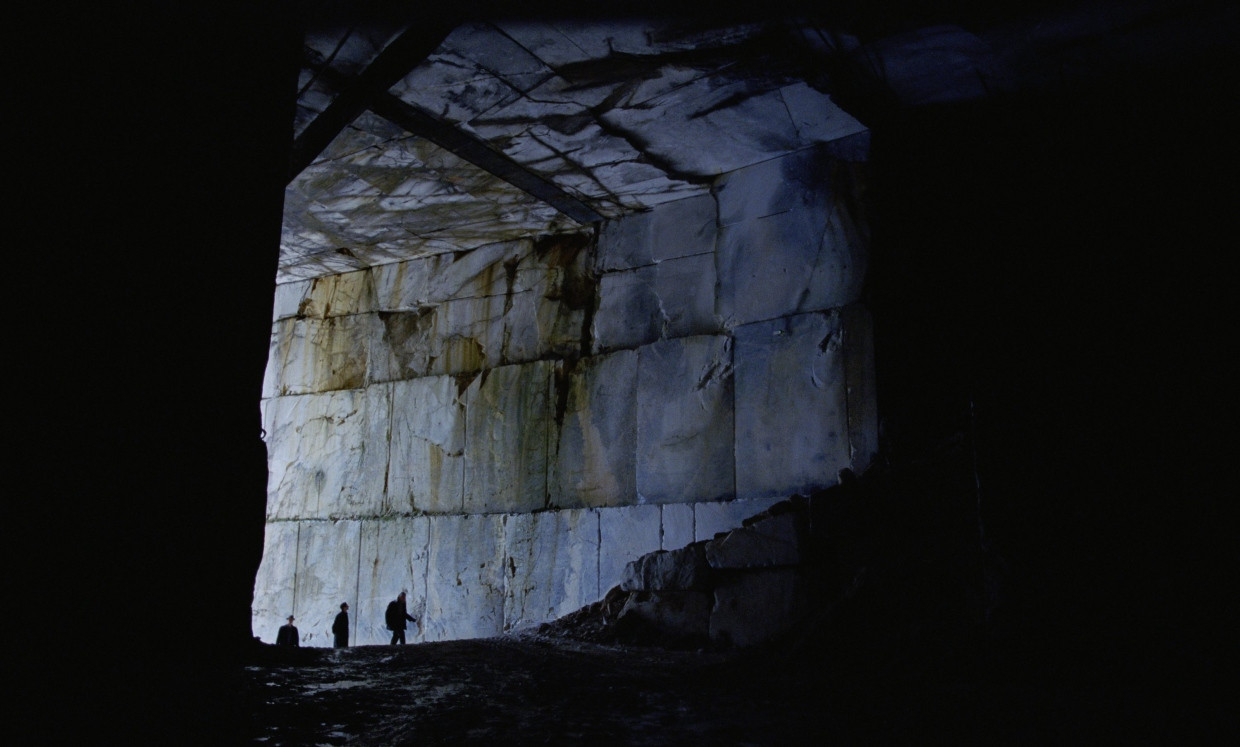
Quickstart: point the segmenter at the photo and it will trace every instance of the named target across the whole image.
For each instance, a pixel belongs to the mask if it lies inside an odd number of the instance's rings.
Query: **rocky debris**
[[[744,569],[771,566],[792,566],[801,563],[802,525],[805,517],[792,513],[781,514],[763,517],[761,521],[754,521],[705,544],[704,557],[712,569]]]
[[[655,591],[679,591],[702,590],[711,588],[710,567],[707,562],[706,542],[698,542],[677,550],[649,553],[626,565],[624,578],[619,587],[624,591],[650,590]]]
[[[542,633],[602,642],[636,643],[673,648],[713,648],[750,647],[765,643],[788,631],[804,617],[807,606],[807,580],[815,574],[804,562],[810,555],[803,552],[809,517],[809,501],[800,497],[779,503],[745,520],[742,526],[673,551],[662,550],[646,554],[626,564],[622,582],[611,590],[602,601],[539,628]]]

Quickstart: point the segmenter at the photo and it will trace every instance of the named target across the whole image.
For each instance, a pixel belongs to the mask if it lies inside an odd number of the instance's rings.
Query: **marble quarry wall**
[[[266,540],[252,605],[253,633],[269,643],[287,615],[295,614],[304,645],[331,646],[330,625],[342,600],[351,604],[352,644],[387,643],[382,610],[403,589],[418,623],[407,632],[410,642],[489,636],[540,624],[598,600],[622,580],[626,564],[652,551],[677,549],[723,532],[785,498],[830,486],[843,466],[862,471],[876,452],[877,424],[869,315],[859,301],[866,268],[867,229],[857,205],[865,165],[823,145],[720,175],[704,193],[604,223],[594,232],[510,241],[279,285],[262,409],[270,464]]]

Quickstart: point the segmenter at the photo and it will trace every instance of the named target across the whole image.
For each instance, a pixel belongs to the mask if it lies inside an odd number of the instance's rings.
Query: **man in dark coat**
[[[291,615],[287,619],[287,624],[279,628],[276,643],[277,646],[282,646],[299,647],[299,634],[298,630],[293,624],[295,617]]]
[[[334,648],[343,648],[348,647],[348,632],[349,628],[348,609],[348,605],[346,601],[340,605],[340,610],[333,623],[332,630],[334,637]]]
[[[403,590],[397,598],[388,605],[385,615],[385,621],[388,629],[393,632],[390,645],[395,645],[399,639],[400,644],[405,644],[406,621],[417,621],[408,614],[406,606],[406,594]]]

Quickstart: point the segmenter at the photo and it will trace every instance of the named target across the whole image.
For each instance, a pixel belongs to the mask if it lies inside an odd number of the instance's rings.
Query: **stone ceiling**
[[[317,276],[429,254],[456,252],[518,237],[575,230],[589,223],[706,192],[715,176],[793,151],[864,132],[866,128],[812,84],[813,31],[781,21],[716,26],[658,21],[469,22],[453,28],[431,52],[374,86],[364,108],[293,177],[286,190],[279,282]],[[314,123],[335,105],[409,39],[409,31],[351,26],[306,36],[294,131],[299,143],[313,139]]]
[[[704,14],[650,20],[554,17],[458,22],[425,15],[410,22],[338,20],[310,25],[304,40],[277,281],[286,282],[433,254],[462,251],[519,237],[579,230],[596,222],[708,191],[714,177],[822,142],[862,143],[876,113],[1020,93],[1078,89],[1118,75],[1133,79],[1174,61],[1232,48],[1239,13],[1230,2],[1164,0],[1096,1],[1016,12],[987,8],[967,14],[950,2],[912,22],[875,8],[856,37],[832,21],[775,19],[704,22]],[[833,92],[846,89],[851,115]],[[350,3],[323,0],[339,11]]]

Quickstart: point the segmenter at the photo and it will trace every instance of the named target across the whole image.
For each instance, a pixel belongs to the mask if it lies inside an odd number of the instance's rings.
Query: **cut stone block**
[[[689,504],[662,504],[661,509],[661,549],[668,550],[676,549],[686,546],[694,541],[694,506]]]
[[[850,465],[849,431],[844,346],[850,341],[837,311],[828,313],[800,315],[736,328],[735,332],[736,440],[737,495],[760,498],[806,495],[836,483],[839,469]]]
[[[646,220],[652,260],[658,262],[679,258],[714,253],[717,232],[717,205],[714,196],[705,194],[662,204],[650,212],[642,215]]]
[[[743,569],[795,565],[801,563],[801,530],[798,514],[786,513],[777,516],[767,517],[746,527],[734,529],[722,536],[708,541],[704,545],[704,560],[709,563],[709,567],[719,569]]]
[[[566,393],[557,391],[557,400],[565,403],[558,435],[558,446],[549,466],[548,489],[551,505],[563,508],[626,505],[634,503],[636,498],[636,421],[637,352],[619,351],[612,354],[581,359],[567,376],[559,376],[557,385],[568,389]]]
[[[496,515],[429,516],[430,533],[426,607],[422,630],[422,640],[433,641],[497,636],[502,633],[504,620],[503,535],[502,516]]]
[[[586,510],[529,513],[504,516],[505,631],[518,630],[556,619],[599,599],[598,568],[599,528],[597,512]]]
[[[291,318],[278,321],[274,324],[264,382],[263,397],[272,397],[361,388],[367,383],[371,341],[379,337],[380,328],[374,314],[322,318]]]
[[[712,539],[715,535],[742,526],[743,521],[762,512],[782,499],[778,497],[756,499],[741,499],[724,502],[708,502],[694,505],[694,521],[695,541]]]
[[[851,227],[842,222],[840,212],[827,205],[812,205],[734,225],[722,230],[717,258],[720,282],[718,303],[720,315],[728,327],[792,314],[838,307],[853,302],[859,297],[866,267],[864,251]]]
[[[711,587],[711,567],[707,562],[706,548],[704,544],[693,544],[683,548],[667,551],[662,550],[644,555],[626,565],[621,587],[624,591],[676,591],[705,590]]]
[[[670,259],[714,252],[717,231],[717,207],[713,196],[705,193],[686,198],[664,203],[649,211],[633,214],[605,223],[601,234],[596,268],[601,272],[627,270]]]
[[[525,240],[484,245],[466,252],[442,254],[379,266],[373,269],[375,292],[380,309],[387,311],[410,311],[455,299],[499,296],[533,289],[526,281],[539,279],[517,271],[523,259],[527,262],[532,250],[532,242]]]
[[[370,312],[375,309],[375,293],[370,271],[366,270],[326,276],[302,281],[281,284],[276,287],[273,314],[275,320],[291,317],[308,317],[321,319]]]
[[[649,230],[649,213],[626,215],[619,219],[607,221],[603,224],[600,232],[596,264],[596,269],[600,274],[633,269],[639,267],[651,265],[653,261]]]
[[[592,335],[596,350],[603,351],[637,347],[659,339],[662,326],[662,315],[656,285],[657,267],[646,266],[627,271],[607,273],[600,278],[598,307],[593,318]]]
[[[730,339],[723,336],[698,336],[658,342],[639,350],[637,484],[640,500],[653,503],[694,502],[726,499],[734,494],[732,349]]]
[[[284,625],[289,614],[294,614],[294,593],[297,565],[297,545],[299,522],[268,522],[265,527],[264,544],[262,559],[256,575],[251,613],[251,623],[253,635],[268,643],[274,643],[280,626]]]
[[[439,376],[392,383],[391,442],[387,482],[386,512],[402,513],[421,512],[438,513],[461,512],[464,494],[465,407],[459,397],[458,383],[455,377]]]
[[[612,108],[601,112],[598,117],[612,130],[643,133],[643,150],[657,162],[666,163],[678,173],[709,177],[773,158],[802,144],[778,91],[761,91],[745,80],[725,81],[698,76],[686,81],[680,69],[665,68],[643,80],[642,88]]]
[[[373,379],[380,381],[399,380],[435,375],[470,373],[499,365],[507,358],[537,358],[541,353],[535,316],[537,299],[527,291],[512,297],[492,296],[449,300],[411,312],[393,312],[380,314],[382,333],[376,336],[373,352]]]
[[[599,579],[600,590],[604,592],[619,584],[623,580],[625,565],[647,553],[659,550],[660,534],[660,506],[646,505],[599,509],[600,530]]]
[[[837,140],[867,131],[865,127],[853,117],[835,104],[829,95],[820,92],[803,82],[781,88],[780,93],[801,138],[806,141],[824,142]]]
[[[267,400],[262,405],[268,449],[268,518],[328,518],[378,515],[383,509],[384,484],[388,461],[389,385],[379,385],[362,390],[350,390]]]
[[[714,253],[707,253],[666,260],[656,266],[655,281],[655,292],[659,304],[658,313],[661,337],[672,338],[713,333],[719,331],[721,326],[715,312],[716,300],[716,262]]]
[[[741,647],[758,645],[788,631],[797,621],[802,613],[803,581],[796,569],[784,569],[758,570],[737,574],[721,582],[715,591],[715,600],[710,623],[710,639],[716,642]]]
[[[358,579],[358,552],[360,548],[360,521],[308,521],[301,523],[297,552],[297,574],[295,584],[295,610],[302,646],[330,647],[333,642],[330,628],[342,602],[356,600]]]
[[[718,212],[718,224],[722,229],[740,223],[825,203],[831,161],[822,148],[809,148],[723,174],[715,181],[714,190]]]
[[[474,379],[465,391],[467,429],[466,433],[464,510],[468,513],[492,513],[532,511],[544,508],[546,504],[548,434],[553,416],[550,393],[552,363],[546,361],[494,368]]]
[[[402,591],[406,591],[406,608],[419,622],[407,624],[406,642],[423,641],[427,594],[426,584],[428,567],[430,518],[421,516],[362,522],[361,532],[360,567],[358,575],[358,593],[356,603],[351,603],[351,623],[354,629],[352,645],[390,644],[391,632],[386,629],[385,616],[387,605]]]

